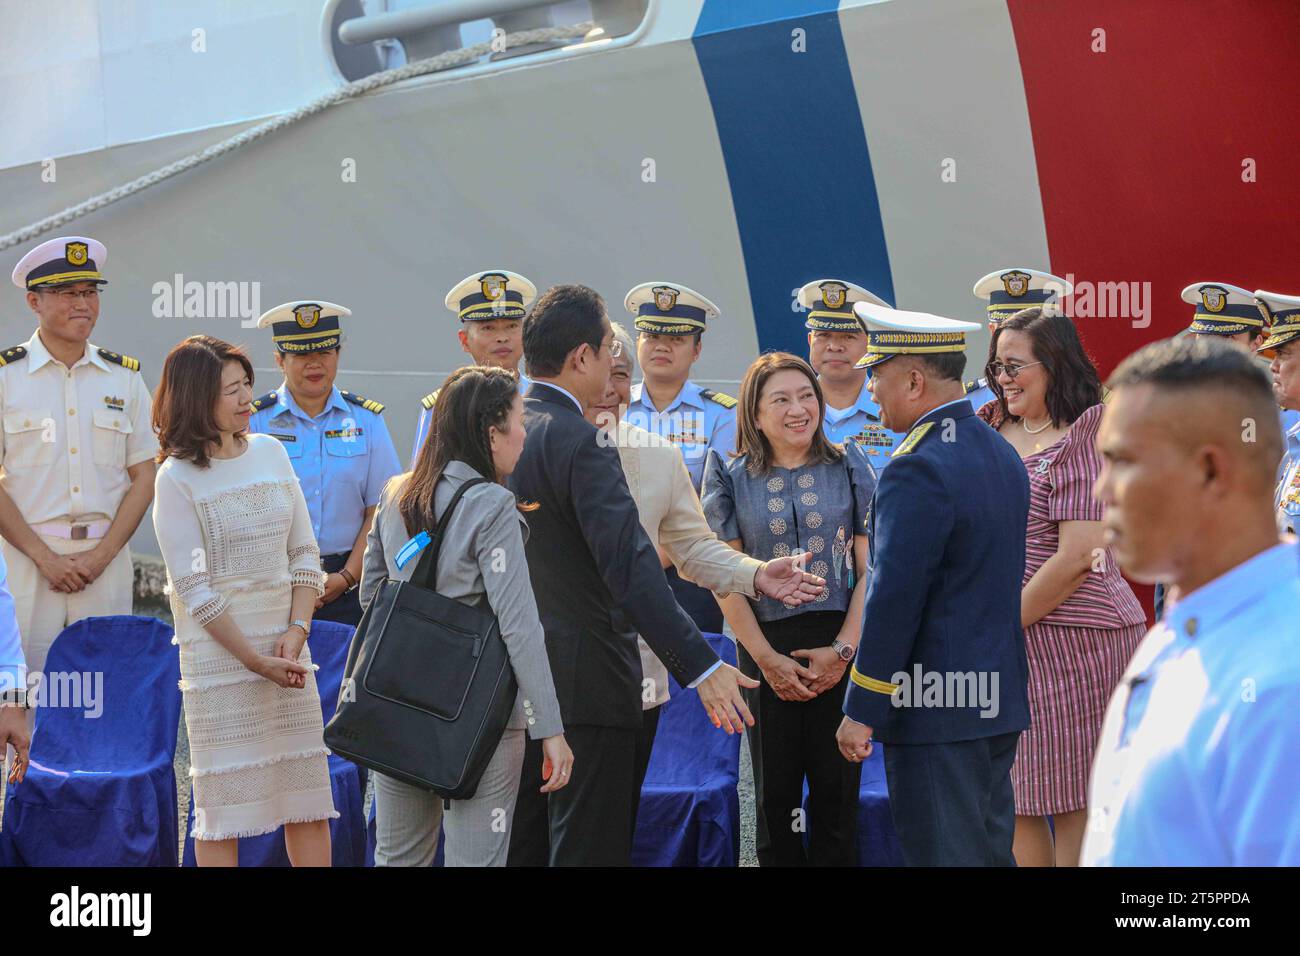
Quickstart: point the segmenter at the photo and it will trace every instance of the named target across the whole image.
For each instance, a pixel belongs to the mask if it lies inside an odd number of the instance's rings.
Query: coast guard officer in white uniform
[[[152,502],[157,442],[151,424],[151,398],[136,359],[95,346],[89,340],[100,314],[101,269],[108,255],[102,243],[85,236],[49,239],[24,256],[11,275],[38,320],[38,329],[25,344],[0,351],[0,413],[4,417],[0,450],[0,532],[27,665],[32,673],[42,672],[49,646],[66,626],[85,617],[132,613],[134,576],[128,542]]]

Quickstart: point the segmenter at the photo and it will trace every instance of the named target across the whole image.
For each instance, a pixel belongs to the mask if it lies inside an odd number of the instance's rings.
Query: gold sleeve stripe
[[[853,666],[850,672],[851,681],[859,686],[869,691],[886,695],[891,695],[898,689],[899,685],[869,677],[862,674]]]

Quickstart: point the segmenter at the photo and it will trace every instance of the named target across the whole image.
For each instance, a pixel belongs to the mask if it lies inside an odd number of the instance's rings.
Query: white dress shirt
[[[45,347],[37,331],[25,345],[28,355],[0,366],[0,414],[4,419],[0,438],[0,485],[11,497],[29,526],[57,520],[112,519],[130,484],[127,468],[153,458],[159,447],[151,425],[151,397],[141,374],[100,356],[97,347],[87,341],[83,355],[70,369],[54,358]]]

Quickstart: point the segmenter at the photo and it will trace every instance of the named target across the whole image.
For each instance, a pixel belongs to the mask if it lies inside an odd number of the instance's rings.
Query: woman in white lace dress
[[[199,866],[237,864],[237,838],[270,832],[284,824],[287,852],[294,865],[330,865],[329,819],[338,816],[333,805],[318,692],[306,643],[315,601],[322,591],[319,555],[302,492],[283,447],[275,437],[245,433],[251,411],[253,372],[249,359],[232,345],[208,336],[192,336],[177,346],[166,359],[152,414],[161,445],[154,506],[154,526],[167,567],[192,765],[195,852]]]

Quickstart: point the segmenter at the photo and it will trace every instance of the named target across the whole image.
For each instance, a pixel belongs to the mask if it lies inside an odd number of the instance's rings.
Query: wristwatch
[[[338,572],[348,585],[346,589],[345,593],[349,593],[357,588],[359,584],[357,580],[346,567],[342,567]]]
[[[0,706],[10,706],[8,705],[20,706],[24,709],[28,709],[27,692],[26,688],[13,688],[0,693]]]
[[[290,622],[289,626],[297,626],[303,630],[305,637],[310,638],[311,622],[306,620],[296,619]]]
[[[856,655],[856,649],[852,646],[836,638],[833,642],[831,647],[838,655],[843,662],[848,663],[852,662]]]

